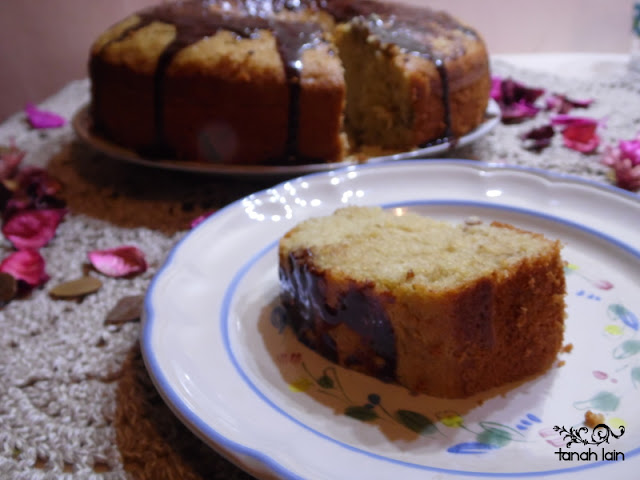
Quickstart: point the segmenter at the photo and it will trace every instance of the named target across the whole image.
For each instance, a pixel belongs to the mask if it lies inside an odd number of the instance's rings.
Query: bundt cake
[[[116,143],[151,157],[163,157],[236,164],[279,164],[333,162],[364,149],[404,150],[444,140],[453,141],[483,122],[489,96],[490,82],[487,52],[480,36],[472,29],[447,14],[422,7],[388,4],[372,0],[188,0],[165,2],[133,14],[104,32],[91,47],[89,66],[92,93],[90,113],[95,132]]]
[[[503,223],[455,225],[399,210],[388,211],[375,207],[346,207],[329,216],[312,218],[301,223],[284,235],[279,244],[279,273],[282,301],[289,323],[301,342],[338,364],[389,382],[396,382],[413,392],[448,398],[462,398],[544,372],[554,363],[563,341],[565,282],[560,242]]]

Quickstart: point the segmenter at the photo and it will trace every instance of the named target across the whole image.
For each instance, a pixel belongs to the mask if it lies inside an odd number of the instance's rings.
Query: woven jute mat
[[[173,414],[162,400],[147,374],[138,345],[134,345],[127,355],[119,378],[116,399],[116,408],[114,424],[118,449],[121,453],[124,469],[135,478],[144,479],[156,479],[160,478],[193,480],[208,479],[246,479],[254,478],[243,472],[216,453],[190,432]]]

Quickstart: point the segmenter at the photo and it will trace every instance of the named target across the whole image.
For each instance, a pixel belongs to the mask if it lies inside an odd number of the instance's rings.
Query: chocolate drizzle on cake
[[[332,361],[337,362],[339,353],[330,331],[342,326],[354,331],[362,340],[357,353],[351,353],[344,361],[349,367],[374,376],[386,382],[396,381],[396,359],[395,334],[381,302],[379,295],[375,293],[373,284],[354,284],[350,290],[343,292],[335,305],[324,304],[327,297],[326,284],[323,272],[319,271],[307,260],[314,254],[309,250],[301,250],[290,255],[286,272],[280,271],[280,279],[282,288],[281,299],[288,318],[300,341]],[[394,298],[389,294],[383,301],[393,302]]]
[[[166,3],[146,10],[139,14],[141,22],[123,32],[116,41],[157,21],[172,25],[176,28],[175,38],[164,50],[158,60],[154,76],[154,107],[156,140],[146,153],[152,156],[170,158],[173,154],[166,144],[164,132],[164,94],[167,72],[172,61],[180,51],[201,40],[222,30],[229,31],[241,38],[251,38],[263,30],[271,31],[275,38],[289,86],[289,122],[285,156],[290,157],[297,157],[297,120],[299,116],[299,103],[301,72],[302,68],[301,53],[319,40],[324,28],[314,22],[297,22],[278,20],[269,14],[285,10],[294,10],[309,6],[309,1],[290,0],[281,2],[240,0],[234,6],[243,10],[245,15],[232,14],[210,9],[206,0],[195,0],[175,3]],[[215,152],[210,156],[215,157]]]

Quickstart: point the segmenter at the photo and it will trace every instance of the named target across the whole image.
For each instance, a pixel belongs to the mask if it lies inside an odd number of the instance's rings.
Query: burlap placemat
[[[249,180],[215,177],[151,169],[108,159],[76,141],[70,125],[51,131],[32,130],[20,113],[0,126],[0,145],[12,141],[27,153],[25,163],[44,166],[62,182],[69,212],[51,243],[42,250],[51,280],[26,298],[12,301],[0,311],[0,478],[17,479],[88,478],[174,479],[251,478],[248,474],[226,461],[183,426],[161,399],[152,384],[142,362],[138,343],[140,321],[111,324],[105,321],[110,310],[123,296],[142,295],[173,245],[188,232],[190,222],[198,216],[270,185],[276,180]],[[536,86],[582,98],[596,99],[587,115],[608,120],[602,132],[603,143],[634,136],[640,128],[640,92],[638,82],[624,75],[580,81],[517,70],[505,64],[494,64],[494,72]],[[541,154],[524,150],[517,135],[533,125],[500,126],[470,146],[443,156],[528,166],[577,175],[609,184],[608,169],[600,165],[598,155],[585,155],[563,148],[560,137]],[[50,286],[73,279],[86,272],[88,251],[125,244],[137,245],[145,254],[150,267],[142,276],[116,279],[98,275],[103,283],[101,290],[80,300],[55,300],[47,293]],[[88,101],[88,80],[74,82],[41,105],[70,119],[75,111]],[[0,240],[0,255],[6,256],[12,248],[4,238]]]

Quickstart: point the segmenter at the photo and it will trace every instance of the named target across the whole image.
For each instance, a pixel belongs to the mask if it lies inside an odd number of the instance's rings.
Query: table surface
[[[13,143],[26,152],[25,163],[44,167],[64,184],[63,195],[69,210],[51,243],[42,249],[51,280],[26,298],[12,301],[0,311],[0,478],[56,478],[71,474],[75,478],[183,478],[251,478],[248,474],[223,459],[188,431],[163,403],[144,368],[139,348],[140,321],[111,324],[105,318],[121,297],[142,295],[172,246],[189,231],[189,224],[194,218],[275,183],[274,179],[218,177],[152,169],[107,158],[78,141],[70,125],[50,130],[30,129],[22,112],[0,125],[0,145]],[[609,170],[599,162],[604,145],[634,137],[640,129],[640,82],[635,74],[628,71],[624,55],[545,55],[501,56],[492,59],[493,73],[578,99],[593,98],[594,105],[578,114],[603,120],[601,150],[588,156],[564,147],[560,139],[538,154],[524,149],[518,135],[545,121],[544,112],[533,122],[515,125],[498,125],[492,132],[471,145],[442,156],[450,158],[462,158],[539,168],[610,184]],[[54,300],[47,292],[52,286],[81,276],[87,269],[87,251],[127,244],[135,244],[145,253],[149,267],[144,274],[129,279],[101,277],[103,288],[79,301]],[[89,100],[89,82],[85,79],[73,82],[40,105],[69,119]],[[5,238],[0,239],[3,259],[12,249]]]

